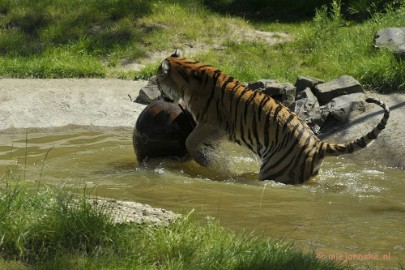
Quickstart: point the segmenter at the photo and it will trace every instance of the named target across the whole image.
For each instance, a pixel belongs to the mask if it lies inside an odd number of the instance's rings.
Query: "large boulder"
[[[310,126],[315,133],[318,133],[320,129],[323,125],[328,115],[324,111],[320,110],[319,102],[315,95],[313,94],[311,89],[307,87],[304,90],[297,94],[296,101],[289,106],[290,110],[293,111],[300,116],[301,119]]]
[[[195,126],[194,120],[189,112],[181,108],[179,104],[169,103],[162,100],[158,100],[153,102],[142,111],[137,120],[133,134],[133,144],[136,156],[139,162],[143,162],[149,158],[166,157],[177,157],[182,158],[188,154],[185,144],[186,139]]]
[[[268,79],[270,80],[260,80],[256,82],[248,84],[247,87],[261,92],[270,96],[283,103],[284,105],[289,106],[295,101],[296,92],[296,88],[293,84],[289,83],[281,83],[275,80]]]
[[[405,43],[400,46],[398,48],[394,53],[398,58],[405,59]]]
[[[379,30],[375,35],[374,42],[374,46],[380,48],[386,48],[393,51],[396,51],[401,45],[405,44],[405,27],[401,28],[396,27],[394,28],[387,28]]]
[[[344,95],[363,92],[363,88],[357,80],[350,76],[345,75],[331,81],[325,83],[317,84],[314,89],[314,95],[318,98],[320,105],[325,105],[333,99],[339,96]]]
[[[328,104],[329,110],[332,117],[333,117],[341,123],[346,123],[348,122],[361,113],[365,112],[365,101],[366,97],[365,97],[364,93],[355,93],[353,94],[340,96],[335,98],[330,102]]]
[[[135,100],[136,103],[144,104],[146,105],[151,103],[156,100],[160,97],[160,92],[157,85],[157,78],[156,76],[152,76],[149,81],[147,85],[140,89],[139,93]]]
[[[297,93],[297,94],[306,89],[309,88],[312,90],[317,85],[325,82],[322,80],[314,77],[302,76],[298,76],[295,85]]]
[[[374,42],[374,46],[378,48],[384,48],[388,49],[394,53],[396,57],[400,58],[405,59],[405,27],[394,27],[390,28],[387,28],[379,30],[375,35]]]

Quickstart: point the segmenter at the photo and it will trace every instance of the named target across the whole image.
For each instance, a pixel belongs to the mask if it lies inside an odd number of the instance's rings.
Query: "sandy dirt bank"
[[[103,79],[9,79],[0,79],[0,130],[12,128],[33,128],[62,127],[70,124],[88,126],[123,127],[133,127],[136,119],[145,106],[130,101],[137,96],[140,88],[146,85],[146,81],[113,80]]]

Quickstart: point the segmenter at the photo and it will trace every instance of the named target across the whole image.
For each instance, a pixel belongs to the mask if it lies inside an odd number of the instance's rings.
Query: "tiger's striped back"
[[[211,65],[206,65],[189,59],[181,58],[176,54],[164,60],[158,71],[158,83],[163,95],[175,101],[182,99],[198,124],[196,128],[190,135],[188,150],[196,161],[205,166],[209,164],[199,151],[194,150],[208,144],[210,140],[216,137],[211,135],[217,131],[223,131],[230,140],[247,147],[261,158],[262,163],[259,176],[259,180],[273,180],[289,184],[303,183],[316,174],[324,157],[330,155],[338,155],[355,151],[364,147],[378,136],[387,122],[389,115],[388,107],[381,102],[373,99],[368,99],[367,102],[373,102],[383,107],[385,111],[384,116],[379,125],[366,135],[352,142],[345,144],[331,144],[320,141],[307,125],[302,122],[298,116],[286,107],[269,96],[257,91],[250,89]]]

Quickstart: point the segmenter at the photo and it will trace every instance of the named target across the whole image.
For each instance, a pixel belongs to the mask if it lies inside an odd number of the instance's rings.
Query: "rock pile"
[[[359,82],[351,76],[345,75],[332,81],[326,82],[316,78],[299,76],[295,84],[287,83],[282,83],[272,80],[261,80],[255,83],[247,84],[250,88],[261,91],[271,96],[284,104],[301,117],[312,129],[315,133],[326,132],[337,125],[349,122],[352,118],[365,110],[364,96],[363,89]]]

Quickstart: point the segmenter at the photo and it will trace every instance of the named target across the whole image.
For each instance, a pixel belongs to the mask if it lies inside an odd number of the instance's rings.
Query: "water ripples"
[[[318,247],[325,253],[371,252],[384,253],[391,252],[405,261],[404,241],[405,237],[405,203],[403,199],[405,192],[405,171],[400,169],[379,167],[369,161],[362,164],[354,163],[348,157],[327,158],[322,165],[319,175],[305,185],[290,186],[270,181],[258,181],[259,159],[245,149],[226,143],[215,154],[216,163],[213,169],[204,168],[190,160],[154,160],[141,164],[137,162],[133,151],[131,130],[102,130],[78,128],[58,131],[46,130],[0,134],[0,181],[11,171],[22,179],[49,185],[64,186],[80,192],[85,187],[98,196],[137,201],[185,213],[194,209],[202,217],[209,216],[220,220],[222,224],[236,229],[247,228],[258,233],[293,241],[298,246],[304,248]]]

